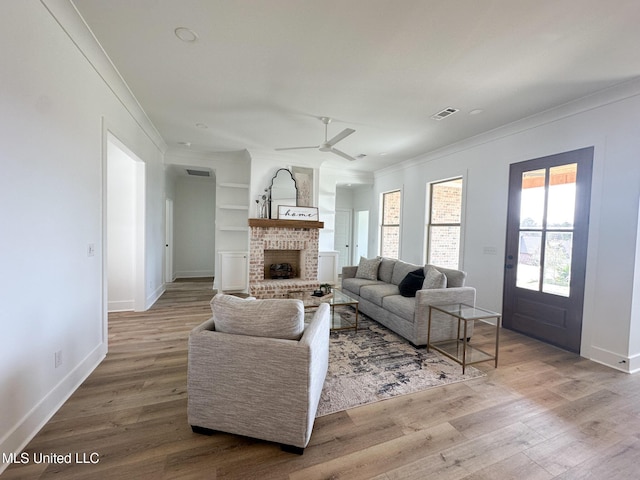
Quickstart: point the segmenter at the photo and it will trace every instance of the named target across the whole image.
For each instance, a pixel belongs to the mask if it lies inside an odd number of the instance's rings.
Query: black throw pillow
[[[405,297],[415,297],[417,291],[421,289],[425,278],[424,275],[424,269],[420,268],[408,273],[398,286],[400,291],[400,294]]]

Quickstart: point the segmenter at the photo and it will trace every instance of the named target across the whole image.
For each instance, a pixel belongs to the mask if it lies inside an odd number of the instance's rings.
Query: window
[[[381,256],[391,258],[398,258],[399,254],[400,215],[401,195],[400,189],[396,191],[388,192],[382,194],[382,211],[381,234],[381,245],[380,252]]]
[[[577,162],[538,170],[527,171],[522,174],[520,201],[520,213],[519,244],[516,287],[569,297],[570,293],[571,268],[575,226],[574,222],[576,201]]]
[[[462,195],[463,178],[457,178],[430,184],[429,218],[427,228],[428,236],[427,255],[428,263],[444,267],[457,269],[459,266],[461,227]]]

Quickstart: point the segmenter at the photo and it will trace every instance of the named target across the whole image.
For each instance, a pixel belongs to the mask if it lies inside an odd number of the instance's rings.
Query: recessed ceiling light
[[[481,109],[474,109],[469,112],[469,115],[476,115],[481,113],[484,111]]]
[[[191,146],[191,142],[190,142],[180,141],[182,142],[178,142],[178,144],[184,146],[189,147]]]
[[[207,129],[208,127],[209,126],[203,123],[196,123],[196,127],[203,129]]]
[[[379,155],[382,156],[386,156],[387,154],[387,152],[380,152]]]
[[[186,27],[177,27],[174,31],[175,35],[181,40],[185,42],[192,43],[198,40],[198,35],[192,30]]]

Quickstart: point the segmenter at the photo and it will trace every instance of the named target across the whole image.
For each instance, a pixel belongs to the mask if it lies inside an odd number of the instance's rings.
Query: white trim
[[[108,311],[111,312],[134,311],[134,300],[132,299],[130,300],[125,300],[108,302]]]
[[[640,356],[637,355],[632,358],[625,355],[621,355],[616,353],[596,346],[591,346],[591,354],[588,358],[593,361],[620,371],[627,373],[634,373],[640,370]],[[631,365],[632,360],[634,364],[633,369]]]
[[[215,272],[211,270],[203,270],[199,271],[194,269],[193,271],[182,271],[174,272],[174,279],[187,278],[195,278],[210,277],[214,277]]]
[[[35,406],[21,419],[17,421],[13,428],[0,440],[0,451],[8,454],[12,452],[19,454],[55,414],[77,389],[90,375],[106,356],[107,351],[105,343],[101,343],[92,351],[71,371]],[[3,463],[0,467],[0,474],[7,468],[8,464]]]
[[[162,284],[146,298],[145,310],[149,309],[162,295],[165,292],[166,288],[165,284]]]
[[[640,95],[640,80],[633,79],[570,102],[496,128],[491,130],[436,149],[430,152],[423,153],[411,159],[377,170],[373,174],[376,179],[394,173],[402,172],[411,167],[424,165],[429,162],[443,158],[491,142],[565,119],[607,105],[616,103]]]
[[[40,0],[45,7],[103,81],[107,87],[114,95],[129,114],[156,147],[163,153],[168,149],[167,145],[155,126],[149,118],[117,69],[94,35],[73,3],[68,0],[63,1],[57,0]]]

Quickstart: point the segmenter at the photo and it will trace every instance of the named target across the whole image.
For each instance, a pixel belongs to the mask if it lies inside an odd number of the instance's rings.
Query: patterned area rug
[[[316,416],[318,417],[397,396],[408,394],[447,384],[455,383],[486,375],[476,368],[468,366],[464,376],[460,365],[432,350],[428,353],[423,349],[416,349],[410,343],[363,314],[359,314],[359,327],[357,332],[350,330],[331,333],[329,360],[329,369]],[[349,307],[336,307],[336,314],[353,317],[356,313]]]

